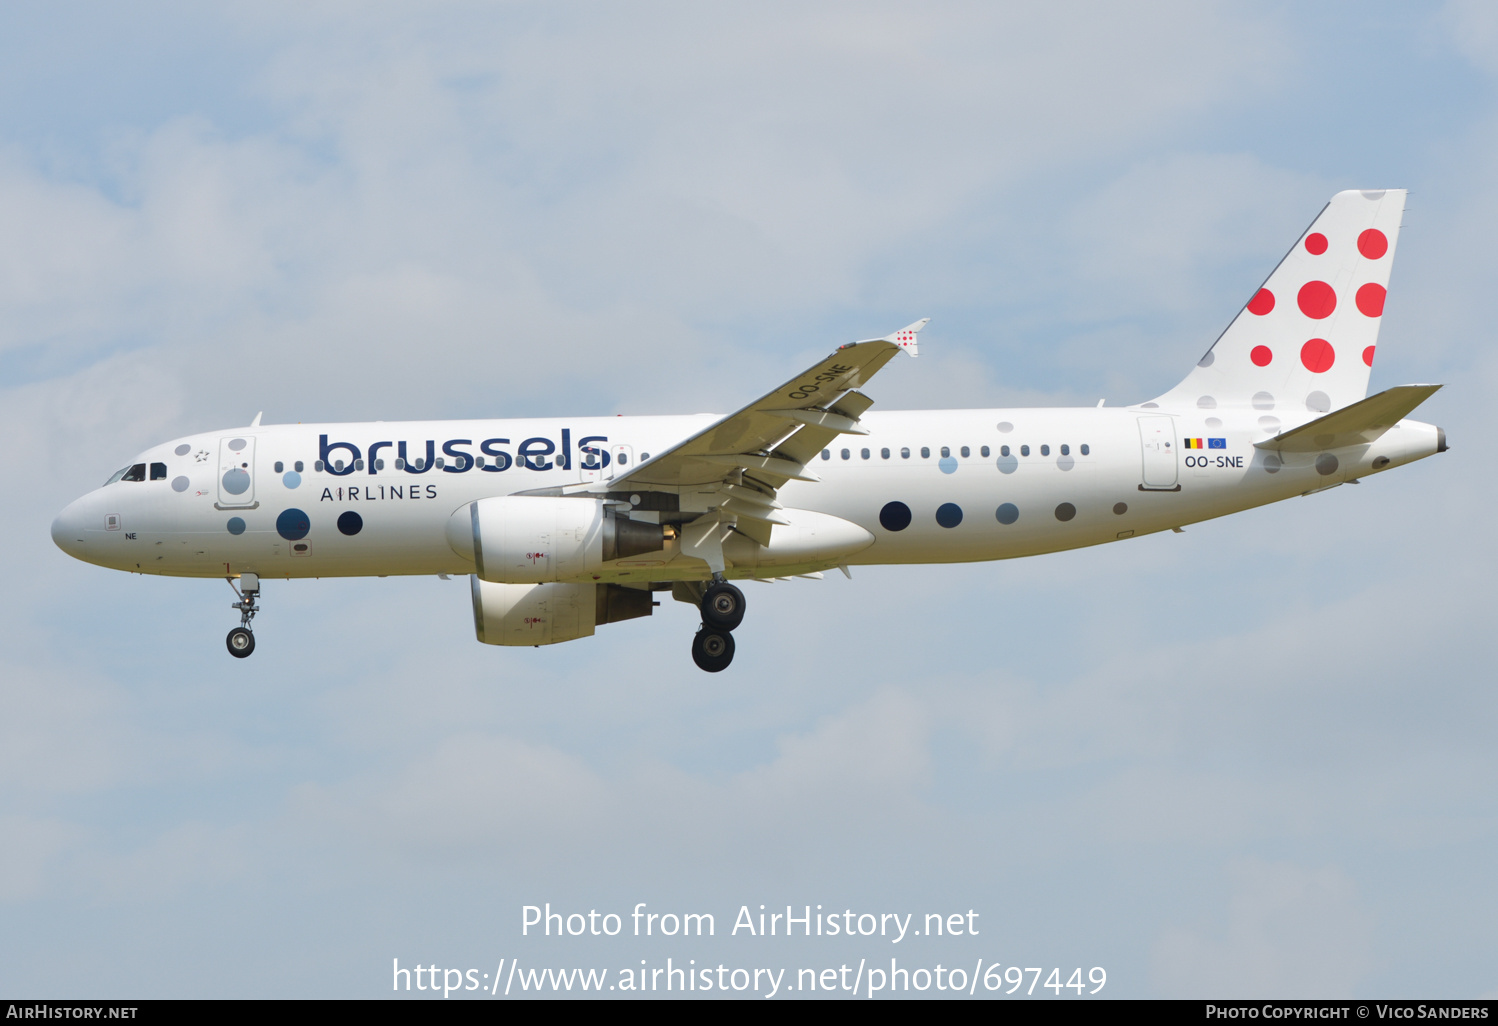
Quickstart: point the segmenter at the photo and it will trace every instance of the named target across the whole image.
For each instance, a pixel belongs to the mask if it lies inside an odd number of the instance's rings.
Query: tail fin
[[[1405,190],[1351,191],[1337,193],[1197,365],[1177,387],[1148,405],[1272,409],[1325,413],[1365,398],[1406,194]]]

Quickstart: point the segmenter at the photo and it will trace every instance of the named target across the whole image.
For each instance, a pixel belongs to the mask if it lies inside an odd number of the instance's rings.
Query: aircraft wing
[[[776,491],[789,480],[814,481],[820,480],[807,464],[840,434],[867,434],[857,420],[874,402],[858,390],[899,351],[914,351],[917,334],[930,319],[926,318],[883,338],[851,343],[759,399],[618,477],[593,484],[587,490],[614,492],[649,490],[716,492],[718,522],[735,525],[743,533],[767,545],[772,525],[783,522],[777,515]]]

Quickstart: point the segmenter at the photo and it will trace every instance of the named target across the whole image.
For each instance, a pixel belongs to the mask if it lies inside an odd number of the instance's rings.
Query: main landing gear
[[[241,625],[228,633],[226,643],[229,653],[236,658],[246,658],[254,651],[255,642],[250,623],[260,607],[255,603],[260,591],[258,575],[244,572],[240,577],[240,584],[236,587],[232,578],[228,580],[239,598],[238,602],[231,604],[231,608],[241,611]]]
[[[745,612],[745,600],[741,590],[722,579],[721,575],[715,575],[715,579],[705,590],[699,605],[703,623],[692,641],[692,657],[698,667],[707,672],[718,672],[728,667],[735,653],[735,644],[731,632],[742,623]]]

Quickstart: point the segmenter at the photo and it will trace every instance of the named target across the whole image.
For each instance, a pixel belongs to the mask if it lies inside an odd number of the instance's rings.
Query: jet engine
[[[446,525],[450,547],[475,563],[477,577],[485,581],[512,584],[536,584],[564,580],[593,572],[605,562],[664,549],[667,530],[660,525],[614,516],[600,499],[531,496],[504,496],[477,500],[455,512]]]
[[[650,615],[653,608],[652,593],[647,590],[608,584],[557,582],[534,584],[512,584],[483,581],[476,575],[470,575],[476,634],[480,642],[493,645],[532,646],[553,644],[593,635],[597,625]]]

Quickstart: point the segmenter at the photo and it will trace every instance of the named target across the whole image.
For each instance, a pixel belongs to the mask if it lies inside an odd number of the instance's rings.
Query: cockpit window
[[[167,477],[167,468],[165,463],[158,462],[150,464],[150,478],[152,481],[159,480],[165,480]]]
[[[142,463],[131,466],[123,475],[121,480],[126,481],[138,482],[146,480],[146,464]]]
[[[130,466],[119,470],[112,475],[105,483],[106,486],[117,482],[123,479],[125,475],[130,471]]]

